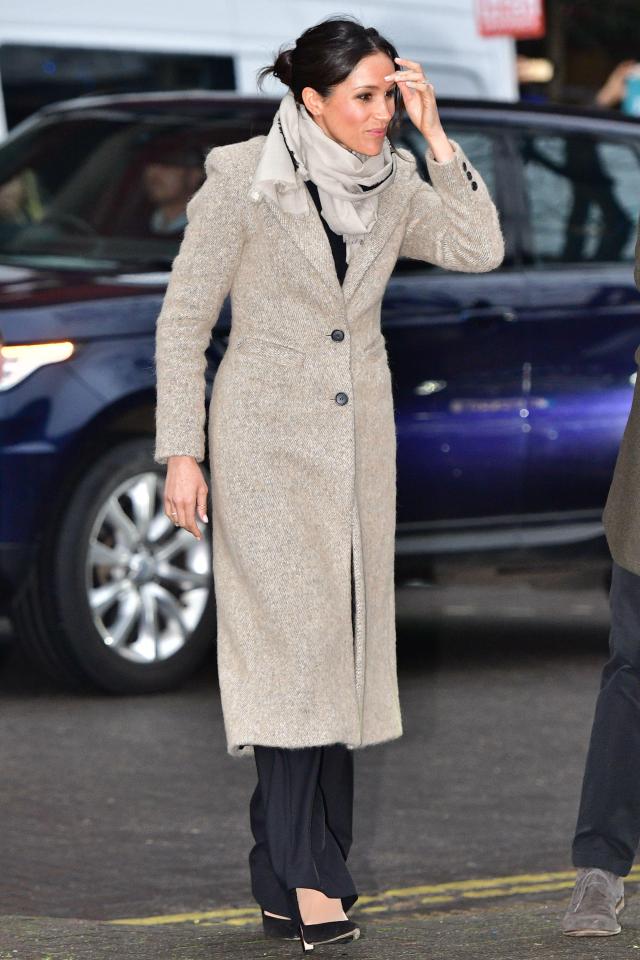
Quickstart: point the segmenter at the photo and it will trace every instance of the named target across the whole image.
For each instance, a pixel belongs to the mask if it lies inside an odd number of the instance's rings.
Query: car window
[[[634,260],[636,227],[640,205],[640,155],[634,143],[601,139],[581,134],[560,135],[546,133],[521,135],[520,144],[529,219],[529,244],[531,257],[535,265],[605,262],[628,263]]]
[[[0,260],[78,266],[87,265],[168,268],[176,254],[186,226],[186,204],[205,179],[204,158],[212,146],[247,139],[250,134],[245,125],[228,116],[197,122],[121,116],[116,112],[56,119],[38,124],[0,148]]]
[[[448,123],[446,129],[448,137],[458,143],[473,165],[480,173],[492,196],[496,201],[496,161],[495,136],[490,132],[478,131],[468,127],[461,127]],[[427,147],[426,140],[414,126],[403,131],[397,142],[399,146],[410,149],[415,156],[419,173],[429,183],[429,176],[425,158]],[[442,269],[430,264],[405,258],[400,258],[396,267],[397,272],[404,272],[408,270],[425,269],[437,270]]]

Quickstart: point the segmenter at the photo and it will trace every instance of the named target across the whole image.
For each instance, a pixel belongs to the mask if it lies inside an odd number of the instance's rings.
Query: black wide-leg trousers
[[[250,822],[255,843],[249,855],[252,893],[259,905],[268,912],[301,920],[295,891],[297,887],[317,889],[330,898],[340,898],[345,912],[357,901],[358,895],[346,864],[352,840],[354,776],[353,752],[343,744],[290,749],[253,745],[258,781],[250,802]],[[351,574],[352,610],[352,628],[355,621],[353,564]]]
[[[253,746],[259,779],[250,803],[251,827],[255,842],[249,856],[252,893],[259,905],[267,911],[301,921],[295,889],[300,887],[320,890],[328,897],[341,899],[345,911],[355,903],[357,895],[346,861],[352,842],[353,755],[342,743],[328,746],[290,749]]]
[[[640,840],[640,577],[614,563],[610,594],[611,626],[609,641],[610,657],[603,669],[587,757],[577,824],[572,849],[574,867],[598,867],[622,876],[629,874]]]

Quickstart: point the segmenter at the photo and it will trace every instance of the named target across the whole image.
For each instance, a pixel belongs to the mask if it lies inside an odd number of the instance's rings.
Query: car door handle
[[[516,311],[512,307],[495,306],[474,306],[465,309],[460,312],[460,319],[465,322],[470,322],[485,326],[493,323],[514,322],[518,319]]]

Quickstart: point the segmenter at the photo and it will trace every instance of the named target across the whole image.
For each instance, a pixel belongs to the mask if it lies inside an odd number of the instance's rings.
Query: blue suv
[[[163,514],[163,469],[153,462],[155,322],[184,226],[184,204],[204,177],[203,158],[211,147],[268,132],[278,101],[195,92],[88,97],[46,107],[14,129],[0,149],[0,543],[0,596],[26,649],[65,684],[91,683],[113,692],[143,692],[171,688],[192,672],[205,656],[216,631],[209,543],[174,527]],[[383,323],[394,387],[398,444],[397,577],[427,575],[438,565],[482,552],[493,565],[535,555],[566,563],[567,553],[606,564],[600,517],[637,375],[634,354],[640,340],[640,297],[632,278],[640,194],[640,125],[617,115],[493,103],[444,101],[440,106],[447,133],[461,144],[487,182],[500,212],[508,249],[502,268],[488,274],[453,274],[419,261],[399,260],[383,302]],[[207,355],[208,394],[227,341],[231,319],[227,302],[212,333]],[[394,141],[413,150],[425,178],[424,141],[408,120]]]

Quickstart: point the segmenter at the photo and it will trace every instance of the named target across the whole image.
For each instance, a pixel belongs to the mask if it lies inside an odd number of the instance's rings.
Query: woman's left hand
[[[448,153],[446,145],[451,149],[445,136],[441,123],[436,102],[434,87],[426,78],[421,66],[418,62],[396,57],[396,62],[407,67],[385,76],[384,80],[395,80],[400,89],[408,116],[425,138],[432,146],[436,143]]]

